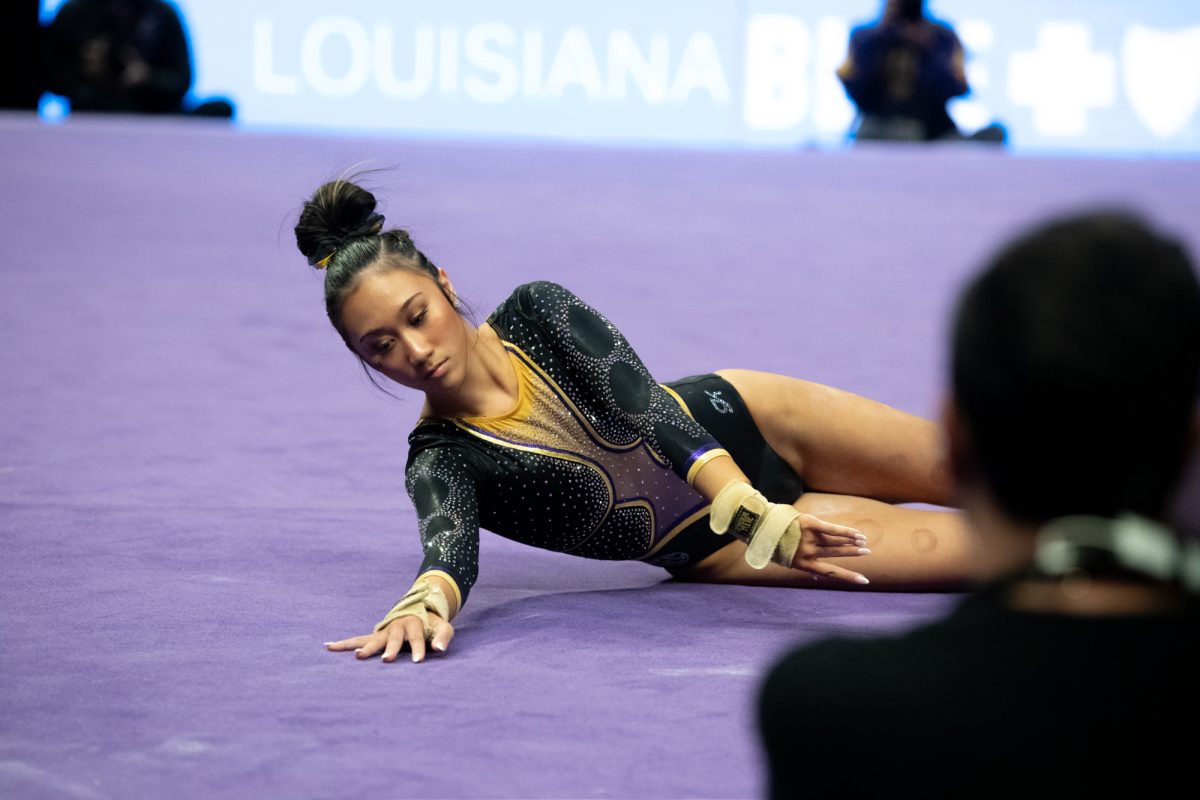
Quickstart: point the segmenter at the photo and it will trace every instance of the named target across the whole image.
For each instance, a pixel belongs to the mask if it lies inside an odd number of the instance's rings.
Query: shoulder
[[[877,22],[868,22],[852,28],[849,39],[851,47],[861,47],[870,45],[875,40],[879,37],[882,29],[881,25]]]
[[[943,22],[931,19],[930,23],[938,43],[945,47],[960,46],[959,38],[953,28],[949,25]]]
[[[408,437],[409,447],[406,469],[410,475],[417,470],[426,470],[436,465],[456,462],[465,462],[464,455],[468,444],[467,437],[452,421],[440,419],[428,419],[420,421]]]
[[[896,663],[892,640],[866,640],[830,639],[789,651],[767,671],[758,691],[756,717],[761,736],[773,766],[785,759],[805,733],[798,720],[819,720],[824,733],[837,737],[858,735],[862,725],[879,725],[874,716],[879,708],[895,708],[897,698],[918,688],[905,685],[904,678],[888,671],[887,665]],[[772,769],[773,783],[792,781],[783,771]],[[775,797],[786,793],[774,792]]]
[[[566,287],[550,281],[537,281],[520,285],[496,309],[488,318],[488,323],[504,337],[509,339],[524,323],[532,323],[544,329],[554,329],[582,313],[595,314],[584,301]]]
[[[558,304],[578,299],[572,292],[560,284],[549,281],[535,281],[520,285],[515,289],[506,302],[515,302],[530,310],[534,310],[540,306],[544,307],[548,304]]]
[[[812,694],[823,696],[831,675],[838,675],[837,682],[852,686],[865,678],[873,680],[880,676],[873,674],[882,662],[892,661],[901,642],[891,637],[857,640],[844,638],[829,639],[794,649],[779,659],[769,671],[763,689],[764,695],[770,695],[773,702],[788,702],[788,698],[798,698],[796,702],[805,706],[811,706],[811,700],[797,696]]]
[[[410,437],[410,448],[404,475],[405,486],[421,519],[426,519],[440,513],[451,500],[460,507],[473,496],[481,483],[479,478],[481,457],[470,445],[465,436],[457,437],[448,431],[455,426],[443,421],[432,421],[418,427]]]
[[[88,5],[77,0],[70,0],[61,5],[48,27],[52,28],[60,28],[71,23],[76,23],[90,16],[94,16],[94,11]]]
[[[866,639],[831,639],[793,650],[779,660],[767,672],[758,694],[757,720],[767,751],[779,754],[794,750],[794,744],[805,735],[797,720],[821,720],[821,726],[831,736],[858,736],[864,728],[877,733],[890,726],[896,718],[906,718],[915,730],[920,726],[913,717],[921,704],[936,696],[944,683],[935,670],[922,669],[931,663],[921,650],[914,650],[906,638],[889,637]],[[941,648],[931,651],[935,659]]]
[[[555,296],[557,291],[566,291],[557,284],[547,281],[537,281],[518,285],[505,300],[501,302],[489,317],[489,322],[515,314],[524,317],[530,317],[535,313],[538,306],[538,301]]]
[[[840,702],[840,698],[827,696],[831,678],[843,685],[860,687],[865,696],[887,696],[897,691],[911,692],[924,685],[939,685],[947,673],[966,668],[974,661],[991,658],[987,642],[997,620],[990,610],[969,598],[943,618],[897,635],[883,635],[864,638],[831,638],[794,649],[778,660],[768,674],[764,690],[776,699],[792,697],[805,705]]]

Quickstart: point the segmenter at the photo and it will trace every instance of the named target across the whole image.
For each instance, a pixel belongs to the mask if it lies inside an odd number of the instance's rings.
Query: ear
[[[436,283],[453,306],[457,300],[457,294],[452,284],[448,275],[444,269],[438,268]]]

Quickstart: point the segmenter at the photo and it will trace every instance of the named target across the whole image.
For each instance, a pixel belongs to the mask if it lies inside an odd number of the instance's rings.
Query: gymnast
[[[898,503],[950,504],[949,480],[938,429],[930,422],[855,395],[802,380],[747,370],[727,370],[659,385],[620,332],[604,317],[559,284],[539,282],[519,286],[480,326],[468,321],[448,273],[431,263],[402,229],[385,229],[373,195],[351,179],[325,183],[305,202],[295,229],[298,248],[312,267],[323,269],[327,315],[349,349],[374,372],[425,395],[420,418],[410,435],[405,484],[418,515],[424,558],[413,586],[370,633],[326,644],[328,649],[393,662],[407,642],[415,662],[448,648],[456,616],[477,577],[480,527],[525,544],[589,558],[642,560],[686,581],[796,587],[930,589],[958,586],[967,578],[967,539],[958,513],[894,506]]]

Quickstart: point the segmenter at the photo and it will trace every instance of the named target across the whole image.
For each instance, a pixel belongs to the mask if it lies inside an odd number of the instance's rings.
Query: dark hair
[[[439,270],[415,245],[406,231],[398,228],[383,230],[384,216],[376,212],[376,197],[350,179],[325,182],[304,204],[295,228],[297,247],[307,258],[309,265],[325,271],[325,300],[328,317],[350,349],[354,350],[342,325],[341,306],[346,296],[355,288],[362,273],[371,268],[410,270],[437,280]]]
[[[898,16],[905,21],[918,22],[924,18],[925,10],[925,0],[900,0],[896,3],[897,7]]]
[[[1070,514],[1111,516],[1128,511],[1160,518],[1182,473],[1200,380],[1200,285],[1183,249],[1133,216],[1118,212],[1099,212],[1057,220],[1026,234],[1004,248],[964,292],[957,309],[952,336],[952,380],[959,411],[968,426],[978,471],[1001,507],[1016,518],[1035,523]]]

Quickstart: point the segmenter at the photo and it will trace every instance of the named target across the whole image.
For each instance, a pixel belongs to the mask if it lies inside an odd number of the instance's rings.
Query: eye
[[[427,314],[427,309],[423,309],[420,313],[413,317],[409,324],[415,327],[421,325],[425,321]]]
[[[393,340],[389,339],[382,339],[382,338],[375,341],[372,347],[372,351],[377,354],[384,354],[390,350],[393,344]]]

